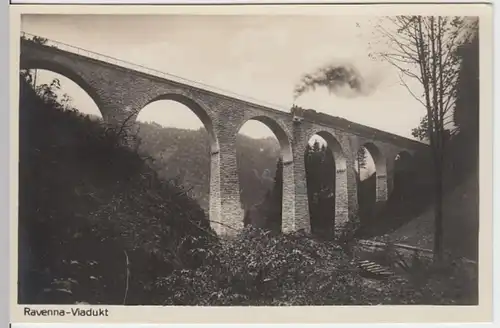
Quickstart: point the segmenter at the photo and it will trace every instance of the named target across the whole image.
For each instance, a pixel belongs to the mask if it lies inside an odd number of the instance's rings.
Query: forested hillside
[[[154,160],[151,164],[161,177],[165,179],[177,179],[187,189],[191,190],[190,194],[197,200],[204,209],[208,212],[210,180],[210,152],[208,134],[204,128],[197,130],[187,130],[161,126],[155,123],[139,123],[139,135],[141,140],[140,151],[144,156],[151,156]],[[276,168],[276,163],[279,157],[279,144],[275,138],[255,139],[239,134],[237,138],[237,150],[238,172],[240,184],[241,198],[244,208],[248,208],[262,200],[265,194],[272,186]]]

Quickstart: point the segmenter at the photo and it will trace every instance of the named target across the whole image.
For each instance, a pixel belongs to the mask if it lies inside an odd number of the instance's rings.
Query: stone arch
[[[293,159],[292,147],[289,135],[286,131],[277,121],[270,117],[262,115],[256,115],[248,118],[240,123],[236,130],[239,132],[245,123],[251,120],[254,120],[262,123],[270,129],[277,139],[280,147],[280,153],[282,173],[282,186],[281,209],[281,222],[276,224],[282,232],[283,228],[283,223],[290,220],[290,216],[293,216],[294,210],[294,182]]]
[[[81,89],[87,93],[89,97],[93,100],[95,104],[104,119],[106,114],[103,110],[103,102],[96,89],[91,86],[89,82],[74,70],[70,68],[63,64],[56,62],[47,60],[35,59],[30,59],[26,60],[21,56],[20,66],[20,70],[25,69],[35,69],[51,71],[51,72],[59,74],[67,78],[77,84]]]
[[[387,175],[387,170],[386,159],[379,148],[374,143],[368,142],[362,145],[362,146],[366,148],[370,154],[373,160],[375,165],[376,175],[376,202],[385,202],[388,196]]]
[[[190,109],[200,120],[208,133],[210,140],[210,148],[212,154],[219,152],[219,144],[217,136],[215,132],[212,120],[208,112],[204,107],[194,100],[184,95],[177,93],[166,93],[151,99],[142,106],[141,110],[148,105],[154,102],[162,100],[170,100],[175,101],[184,105]],[[136,113],[139,114],[140,110]]]
[[[347,222],[349,213],[348,206],[348,193],[347,170],[347,158],[341,144],[333,134],[325,130],[315,131],[313,135],[317,135],[321,137],[326,141],[328,149],[333,158],[335,167],[334,183],[335,201],[335,209],[332,217],[333,223],[332,221],[333,233],[342,230],[337,228],[344,226]],[[310,138],[306,141],[309,142]]]

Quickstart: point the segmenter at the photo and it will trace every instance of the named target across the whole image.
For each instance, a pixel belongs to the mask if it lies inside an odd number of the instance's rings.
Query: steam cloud
[[[329,65],[321,67],[312,73],[304,75],[294,89],[294,99],[296,99],[305,93],[310,91],[314,91],[317,87],[326,87],[330,93],[343,97],[350,98],[360,96],[365,96],[371,94],[376,88],[379,82],[375,79],[368,80],[363,77],[355,66],[351,64],[329,64]]]

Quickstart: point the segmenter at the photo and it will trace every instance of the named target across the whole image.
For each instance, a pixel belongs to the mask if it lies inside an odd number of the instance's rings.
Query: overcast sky
[[[167,15],[158,16],[80,15],[29,15],[22,18],[22,30],[31,33],[190,79],[289,108],[294,101],[292,92],[304,73],[310,73],[319,67],[331,63],[346,63],[354,65],[365,79],[377,86],[370,94],[353,97],[344,97],[331,94],[326,90],[320,89],[307,93],[297,99],[296,104],[410,138],[411,129],[417,126],[424,113],[424,108],[398,82],[396,71],[385,64],[368,60],[373,18],[369,20],[364,16],[206,16]],[[183,105],[169,105],[167,101],[149,104],[140,114],[140,121],[156,121],[163,125],[197,129],[201,124],[189,110],[180,110]],[[74,98],[75,107],[85,112],[95,112],[95,107],[80,90],[68,83],[63,82],[64,91]],[[241,132],[256,137],[269,135],[270,131],[259,123],[245,125]],[[41,74],[40,81],[50,79],[53,75]]]

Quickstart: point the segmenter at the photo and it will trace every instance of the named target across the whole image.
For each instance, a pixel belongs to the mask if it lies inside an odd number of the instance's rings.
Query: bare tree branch
[[[409,87],[404,80],[400,74],[399,76],[401,84],[402,85],[403,85],[412,96],[425,107],[426,107],[426,105],[422,100],[421,98],[415,95]]]
[[[413,130],[414,135],[419,136],[425,135],[429,139],[434,169],[436,188],[436,211],[435,254],[441,256],[442,211],[441,207],[442,197],[442,178],[444,154],[444,147],[449,137],[447,128],[450,124],[457,94],[456,85],[457,85],[460,66],[460,60],[457,53],[463,39],[467,37],[464,17],[421,16],[397,16],[386,19],[390,27],[380,24],[377,29],[379,33],[387,42],[387,47],[379,53],[378,57],[389,63],[397,70],[400,83],[404,86],[411,96],[426,108],[426,115],[418,128]],[[405,80],[409,78],[417,80],[423,88],[423,97],[419,97]],[[427,133],[422,133],[424,126]]]

